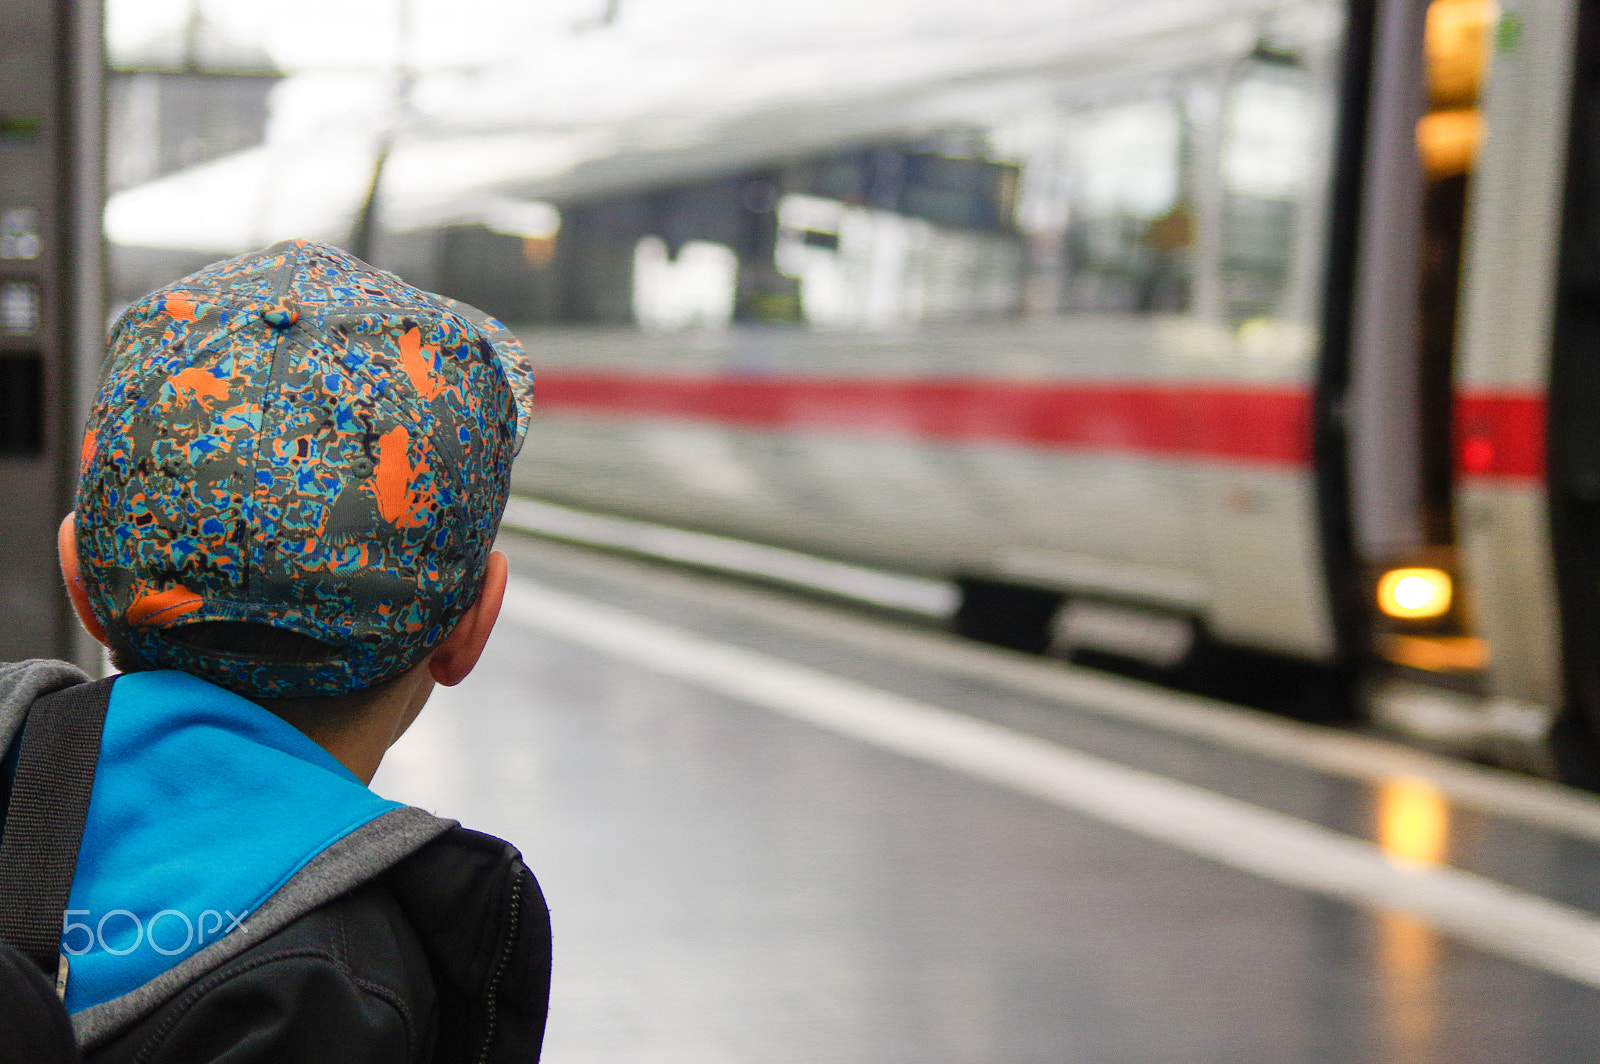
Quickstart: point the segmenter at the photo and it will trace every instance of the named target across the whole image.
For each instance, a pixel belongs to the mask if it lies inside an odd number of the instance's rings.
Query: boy
[[[120,318],[84,442],[76,509],[61,525],[60,548],[69,597],[84,626],[108,647],[121,674],[109,683],[98,765],[61,934],[65,1004],[90,1062],[537,1060],[550,978],[548,915],[535,882],[511,846],[374,795],[367,787],[384,753],[418,714],[435,683],[458,684],[474,666],[495,621],[506,578],[505,557],[491,550],[515,454],[527,429],[533,377],[518,342],[498,323],[467,306],[424,293],[333,248],[299,240],[214,265],[139,301]],[[88,679],[62,662],[29,662],[0,668],[0,752],[11,750],[0,785],[17,769],[16,734],[37,698]]]

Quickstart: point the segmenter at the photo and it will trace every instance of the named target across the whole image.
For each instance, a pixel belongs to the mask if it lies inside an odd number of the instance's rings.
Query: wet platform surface
[[[513,840],[530,860],[553,909],[557,970],[545,1059],[556,1064],[881,1064],[951,1062],[1418,1062],[1600,1062],[1600,948],[1600,805],[1541,785],[1504,780],[1394,748],[1322,746],[1312,730],[1265,721],[1259,742],[1248,714],[1222,717],[1120,680],[1053,687],[1048,666],[793,596],[509,535],[513,598],[479,669],[462,687],[441,691],[383,766],[374,789]],[[972,721],[997,767],[937,751],[937,732]],[[1168,825],[1155,805],[1175,795],[1215,805],[1215,821]],[[1072,790],[1078,772],[1104,772],[1111,797]],[[1133,709],[1122,713],[1093,703],[1097,683]],[[1008,750],[1035,768],[1002,765]],[[855,706],[880,732],[857,727]]]

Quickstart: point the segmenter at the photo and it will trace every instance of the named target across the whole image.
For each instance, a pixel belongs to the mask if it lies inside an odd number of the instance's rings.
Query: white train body
[[[1544,419],[1556,312],[1577,0],[1439,1],[1312,3],[1192,5],[1164,26],[1149,3],[1126,39],[1106,34],[1075,56],[880,101],[832,145],[810,127],[790,150],[741,159],[724,174],[680,168],[585,199],[574,186],[541,189],[564,209],[554,269],[599,271],[601,230],[627,289],[588,324],[533,322],[519,327],[540,366],[543,407],[515,476],[523,493],[909,572],[1030,588],[1192,620],[1216,641],[1355,670],[1369,709],[1381,718],[1492,750],[1522,738],[1537,747],[1566,703],[1545,467]],[[1465,187],[1457,310],[1444,334],[1449,356],[1417,354],[1430,341],[1427,212]],[[1454,576],[1461,600],[1433,626],[1384,619],[1369,607],[1377,573],[1400,564],[1434,565]],[[1427,18],[1479,18],[1488,71],[1466,104],[1440,97]],[[768,235],[717,242],[714,199],[725,185],[747,213],[770,216]],[[898,208],[869,186],[898,158]],[[1371,61],[1351,56],[1346,28],[1373,35]],[[1474,122],[1469,146],[1427,139]]]
[[[1022,584],[1151,605],[1202,619],[1219,638],[1321,660],[1333,653],[1313,526],[1306,384],[1244,365],[1186,363],[1181,336],[1163,341],[1162,328],[1109,321],[1043,329],[967,327],[864,342],[858,337],[741,329],[700,337],[534,334],[551,401],[527,446],[536,459],[518,466],[516,486],[528,493],[921,574],[989,576]],[[1183,407],[1197,394],[1225,407],[1266,408],[1279,423],[1250,429],[1277,439],[1206,439],[1208,409],[1183,419]]]

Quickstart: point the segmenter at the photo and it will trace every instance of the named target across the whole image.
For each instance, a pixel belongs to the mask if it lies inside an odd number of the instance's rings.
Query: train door
[[[1600,456],[1593,420],[1593,354],[1571,314],[1581,308],[1583,281],[1558,280],[1558,264],[1568,273],[1586,268],[1561,246],[1563,228],[1582,220],[1582,197],[1595,174],[1568,178],[1566,160],[1572,109],[1573,57],[1592,63],[1593,44],[1575,46],[1573,15],[1590,4],[1568,0],[1518,0],[1500,12],[1482,108],[1487,131],[1473,174],[1457,373],[1458,503],[1461,552],[1490,659],[1484,677],[1485,715],[1493,740],[1506,749],[1537,753],[1544,769],[1581,783],[1578,766],[1600,764],[1587,726],[1570,729],[1581,753],[1549,759],[1552,720],[1560,706],[1595,705],[1596,683],[1579,666],[1594,653],[1583,649],[1594,630],[1595,563],[1581,552],[1597,526],[1584,509],[1587,472],[1579,458]],[[1577,195],[1563,221],[1563,187]],[[1586,140],[1579,122],[1574,147]],[[1551,417],[1546,460],[1546,409]],[[1582,726],[1582,712],[1565,719]],[[1600,782],[1591,766],[1587,785]]]
[[[1347,418],[1350,510],[1356,579],[1362,587],[1371,658],[1369,703],[1379,721],[1459,746],[1477,744],[1483,733],[1484,678],[1489,659],[1462,558],[1454,461],[1455,397],[1461,281],[1469,199],[1483,131],[1480,103],[1496,16],[1494,0],[1388,0],[1378,6],[1356,269]]]

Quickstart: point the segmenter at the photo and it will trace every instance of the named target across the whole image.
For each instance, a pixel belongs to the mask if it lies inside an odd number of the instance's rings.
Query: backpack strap
[[[63,914],[69,898],[86,820],[113,677],[69,687],[44,696],[32,703],[18,743],[17,765],[0,844],[0,940],[15,946],[56,982],[58,995],[65,989],[66,963],[60,949]]]

